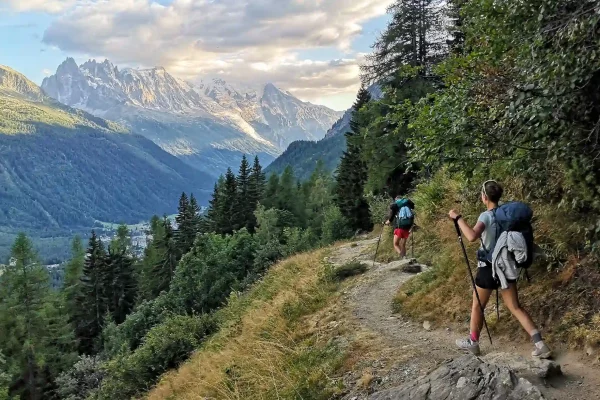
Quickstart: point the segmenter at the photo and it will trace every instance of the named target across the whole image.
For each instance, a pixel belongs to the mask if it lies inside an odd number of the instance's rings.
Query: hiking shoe
[[[480,356],[480,351],[479,342],[475,342],[470,339],[471,338],[468,338],[464,339],[460,339],[456,340],[456,344],[460,349],[465,350],[470,352],[476,356]]]
[[[548,346],[543,342],[539,342],[542,344],[535,344],[535,348],[533,352],[532,353],[532,357],[537,358],[543,359],[547,359],[551,357],[552,356],[552,352]]]

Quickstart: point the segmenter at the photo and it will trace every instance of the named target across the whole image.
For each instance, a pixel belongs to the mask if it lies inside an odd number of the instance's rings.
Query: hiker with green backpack
[[[533,231],[531,225],[533,213],[525,203],[513,202],[498,205],[504,189],[495,180],[488,180],[482,185],[481,199],[487,210],[481,214],[475,226],[471,228],[457,211],[451,209],[449,216],[455,224],[462,245],[462,232],[469,242],[481,241],[481,246],[477,253],[478,265],[476,276],[473,280],[474,291],[470,323],[470,337],[456,341],[457,346],[476,355],[480,355],[479,338],[485,319],[484,310],[494,290],[500,291],[504,303],[531,337],[535,346],[531,356],[538,358],[551,358],[551,350],[544,342],[540,333],[529,315],[518,302],[517,280],[521,270],[530,266],[533,259]]]
[[[415,205],[411,200],[398,195],[390,206],[388,217],[384,224],[391,225],[395,220],[394,231],[394,239],[393,243],[396,251],[402,258],[406,258],[406,244],[410,235],[414,222],[414,211]]]

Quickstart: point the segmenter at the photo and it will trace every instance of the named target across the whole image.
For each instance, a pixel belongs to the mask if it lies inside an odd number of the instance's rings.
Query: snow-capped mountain
[[[42,84],[43,90],[50,96],[67,105],[81,109],[100,117],[117,121],[152,140],[169,152],[197,167],[214,175],[222,174],[228,166],[235,167],[242,154],[258,154],[265,164],[281,153],[294,140],[320,140],[342,113],[324,107],[301,101],[290,94],[270,84],[254,87],[230,84],[221,79],[215,79],[194,83],[181,80],[171,75],[162,67],[143,70],[130,68],[120,69],[107,60],[101,63],[91,60],[79,66],[69,57],[58,67],[56,74],[45,79]]]

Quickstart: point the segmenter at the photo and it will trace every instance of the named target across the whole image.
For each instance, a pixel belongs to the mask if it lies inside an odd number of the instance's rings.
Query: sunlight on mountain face
[[[280,154],[294,140],[320,140],[342,113],[301,101],[271,84],[253,88],[243,85],[235,86],[219,78],[197,84],[183,81],[174,77],[161,67],[146,69],[119,68],[107,60],[101,63],[92,60],[78,66],[71,57],[58,66],[57,73],[44,79],[42,87],[47,94],[65,104],[84,110],[101,117],[115,120],[158,143],[166,150],[177,156],[196,154],[217,144],[222,148],[243,153],[262,152],[274,155]]]

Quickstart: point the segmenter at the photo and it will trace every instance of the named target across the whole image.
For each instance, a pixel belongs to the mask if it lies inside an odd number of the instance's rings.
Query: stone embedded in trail
[[[417,263],[415,259],[405,259],[401,260],[390,262],[392,263],[387,264],[386,268],[391,271],[401,271],[405,273],[419,273],[422,271],[423,267],[421,264]]]
[[[428,375],[404,386],[376,393],[369,397],[370,400],[462,400],[466,399],[523,400],[543,400],[544,398],[540,391],[526,379],[520,378],[510,369],[505,366],[488,363],[477,357],[469,355],[447,362]]]
[[[412,264],[408,264],[402,267],[402,272],[409,273],[420,273],[422,270],[422,266],[419,264],[414,264],[410,263]]]
[[[551,360],[538,359],[532,358],[527,358],[517,354],[511,353],[491,353],[482,357],[483,360],[490,363],[505,366],[513,370],[518,373],[523,374],[531,373],[541,378],[550,378],[562,375],[561,366],[557,363]]]
[[[431,331],[432,327],[432,326],[431,322],[427,321],[424,321],[423,324],[423,328],[427,331]]]

